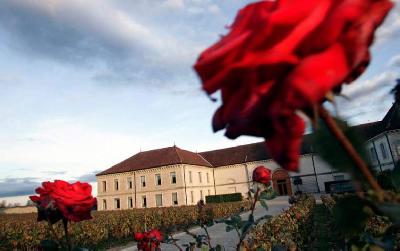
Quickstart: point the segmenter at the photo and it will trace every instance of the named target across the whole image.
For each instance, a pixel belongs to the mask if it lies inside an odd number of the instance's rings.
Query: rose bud
[[[271,171],[265,167],[263,166],[258,166],[253,172],[253,181],[256,182],[261,183],[267,185],[271,180]]]

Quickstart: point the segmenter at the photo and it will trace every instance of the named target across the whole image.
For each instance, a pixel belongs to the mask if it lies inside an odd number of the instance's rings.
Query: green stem
[[[258,200],[258,197],[260,192],[260,188],[258,187],[257,186],[257,190],[254,196],[254,200],[252,205],[251,208],[251,214],[250,214],[254,220],[254,212],[256,204]],[[244,232],[240,235],[239,236],[240,239],[236,249],[238,251],[240,251],[240,248],[248,232],[251,227],[251,226],[250,226],[247,231]],[[254,224],[254,222],[252,222],[252,226]]]
[[[325,123],[331,132],[340,143],[344,149],[348,154],[358,168],[366,179],[370,185],[376,192],[380,201],[383,199],[383,191],[382,189],[370,171],[368,167],[360,156],[355,149],[343,132],[336,123],[332,117],[326,109],[322,105],[319,108],[319,114],[321,118]]]
[[[178,245],[176,241],[171,234],[170,236],[169,234],[170,237],[173,241],[173,245],[176,246],[179,251],[183,251],[183,249]]]

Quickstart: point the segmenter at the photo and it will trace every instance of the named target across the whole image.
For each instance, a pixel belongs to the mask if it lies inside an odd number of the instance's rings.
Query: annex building
[[[314,153],[311,141],[311,135],[304,135],[302,147],[299,172],[289,172],[280,168],[270,157],[263,142],[222,149],[197,153],[182,149],[176,146],[140,152],[102,172],[97,174],[98,192],[98,210],[110,210],[136,208],[193,205],[208,195],[223,194],[239,192],[246,196],[252,184],[251,178],[253,170],[259,165],[264,165],[272,170],[272,181],[274,190],[280,195],[290,195],[298,189],[304,192],[329,192],[332,184],[336,184],[347,181],[350,177],[345,173],[338,172],[332,169]],[[400,104],[396,101],[381,121],[374,122],[355,126],[354,129],[366,140],[365,145],[371,164],[377,172],[393,168],[400,159]],[[295,186],[293,181],[300,178],[303,183]]]

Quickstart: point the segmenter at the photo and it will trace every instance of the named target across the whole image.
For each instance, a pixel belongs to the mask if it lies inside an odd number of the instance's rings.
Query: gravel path
[[[235,231],[225,232],[226,224],[222,223],[218,223],[208,229],[210,236],[212,240],[212,245],[219,244],[223,245],[225,248],[225,250],[235,250],[238,239],[237,233]],[[287,196],[281,196],[267,202],[269,209],[267,212],[263,207],[259,205],[256,207],[254,215],[256,220],[266,214],[271,215],[277,215],[289,206]],[[192,237],[185,232],[174,234],[174,238],[179,239],[178,243],[180,245],[194,241]],[[172,245],[162,244],[161,249],[167,251],[174,251],[178,249]],[[205,232],[200,228],[195,228],[190,231],[196,234],[202,234]],[[120,250],[123,251],[137,251],[136,245]],[[249,212],[242,214],[242,219],[247,219]]]

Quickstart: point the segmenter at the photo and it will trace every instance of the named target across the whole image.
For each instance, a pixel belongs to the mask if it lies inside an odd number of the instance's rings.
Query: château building
[[[140,152],[102,172],[97,174],[98,192],[98,210],[105,210],[188,205],[196,204],[198,200],[203,199],[208,195],[223,194],[240,192],[246,197],[252,183],[251,178],[253,170],[260,165],[264,165],[272,170],[272,185],[278,195],[290,195],[298,189],[304,192],[329,192],[332,185],[348,182],[350,178],[347,174],[333,170],[320,158],[314,152],[311,143],[311,134],[304,136],[301,152],[299,172],[289,172],[280,168],[271,158],[266,149],[264,142],[250,144],[204,152],[197,153],[185,150],[176,146]],[[354,126],[355,131],[366,140],[365,146],[370,159],[370,163],[376,171],[392,169],[400,158],[400,106],[396,101],[381,121]],[[301,179],[302,185],[293,185],[296,179]]]

